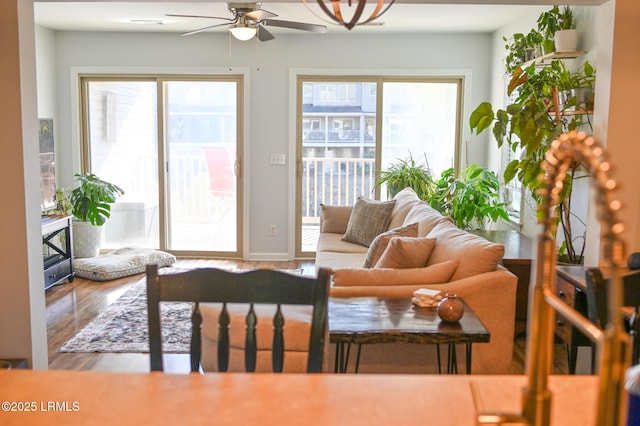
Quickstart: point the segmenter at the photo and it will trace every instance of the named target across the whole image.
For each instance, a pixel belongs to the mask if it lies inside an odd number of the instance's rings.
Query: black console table
[[[74,279],[73,256],[72,233],[72,216],[60,217],[47,217],[41,218],[42,224],[43,258],[44,268],[44,285],[45,289],[57,284],[68,278],[70,283]]]

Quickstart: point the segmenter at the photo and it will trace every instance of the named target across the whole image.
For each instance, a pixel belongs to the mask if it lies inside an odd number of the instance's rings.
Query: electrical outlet
[[[277,228],[275,224],[271,224],[270,226],[269,224],[269,235],[272,236],[276,236],[277,234]]]

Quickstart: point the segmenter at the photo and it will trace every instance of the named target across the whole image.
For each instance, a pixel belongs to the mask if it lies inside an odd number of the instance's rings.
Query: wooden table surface
[[[436,312],[436,308],[421,308],[414,305],[410,299],[390,299],[370,297],[359,297],[357,298],[330,298],[328,310],[329,314],[329,330],[331,343],[347,343],[362,344],[399,342],[425,344],[490,342],[490,334],[469,306],[465,303],[465,312],[459,323],[449,324],[442,322]]]
[[[471,380],[477,383],[486,410],[520,412],[522,390],[526,383],[525,376],[450,376],[422,375],[250,374],[216,373],[183,375],[160,373],[119,373],[66,371],[0,370],[0,399],[3,403],[0,424],[7,425],[89,425],[93,424],[142,425],[212,424],[219,425],[353,425],[400,425],[471,426],[475,424],[475,411],[470,389]],[[594,425],[598,381],[596,376],[550,376],[550,387],[553,392],[551,425]]]

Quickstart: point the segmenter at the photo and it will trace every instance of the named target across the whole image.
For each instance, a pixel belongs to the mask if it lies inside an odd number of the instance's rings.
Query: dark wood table
[[[355,298],[330,298],[328,306],[330,343],[336,343],[336,372],[346,372],[346,368],[351,344],[358,344],[356,364],[356,373],[358,368],[361,344],[390,343],[448,344],[447,373],[457,373],[457,363],[455,344],[466,344],[466,373],[471,374],[472,343],[490,341],[490,334],[470,307],[465,302],[465,312],[459,323],[451,324],[442,322],[437,315],[436,308],[421,308],[414,305],[410,299],[390,299],[370,297],[359,297]],[[438,371],[440,372],[440,353],[438,349]]]
[[[473,230],[472,233],[481,236],[490,241],[501,244],[505,247],[505,251],[502,263],[504,267],[518,277],[518,283],[516,293],[515,336],[525,332],[526,327],[528,304],[528,294],[530,281],[532,260],[535,258],[535,240],[520,233],[514,230]]]

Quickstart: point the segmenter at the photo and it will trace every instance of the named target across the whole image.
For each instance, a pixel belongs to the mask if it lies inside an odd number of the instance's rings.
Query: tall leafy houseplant
[[[531,64],[525,68],[517,67],[512,71],[508,89],[509,95],[516,94],[514,101],[504,109],[494,109],[489,102],[482,102],[470,115],[470,125],[472,132],[479,134],[490,128],[499,148],[505,144],[514,152],[521,152],[520,157],[511,161],[504,170],[504,180],[506,184],[516,177],[529,190],[534,200],[539,201],[536,192],[540,185],[538,177],[542,172],[541,164],[551,144],[560,134],[572,130],[581,129],[583,125],[591,126],[587,115],[569,114],[567,110],[574,109],[577,103],[575,96],[569,98],[563,105],[559,104],[558,90],[574,89],[580,86],[592,86],[595,79],[595,69],[587,62],[576,71],[570,72],[561,60],[554,60],[547,64],[541,65]],[[571,225],[572,214],[571,209],[571,196],[574,180],[580,176],[578,163],[574,163],[567,173],[563,190],[558,208],[559,228],[563,232],[564,242],[560,248],[560,255],[570,263],[581,263],[584,248],[577,250],[573,243],[584,237],[574,235]]]
[[[425,163],[418,163],[410,154],[408,158],[404,159],[399,159],[390,165],[388,169],[380,171],[375,183],[376,187],[381,187],[386,184],[388,195],[391,197],[404,188],[411,187],[416,193],[419,198],[423,200],[429,200],[435,189],[435,183],[425,157]]]
[[[446,169],[437,182],[437,190],[430,200],[430,205],[445,215],[450,216],[458,227],[462,229],[484,229],[486,218],[494,222],[501,218],[508,221],[508,214],[505,204],[500,201],[499,191],[500,187],[498,178],[495,173],[477,165],[472,164],[466,167],[456,178],[454,168]]]
[[[124,190],[114,184],[102,180],[92,173],[87,174],[75,174],[76,179],[79,183],[78,187],[74,188],[70,193],[69,203],[71,207],[71,213],[76,219],[73,224],[73,233],[74,257],[93,257],[99,255],[103,226],[111,214],[111,205],[115,202],[116,198],[124,194]]]

